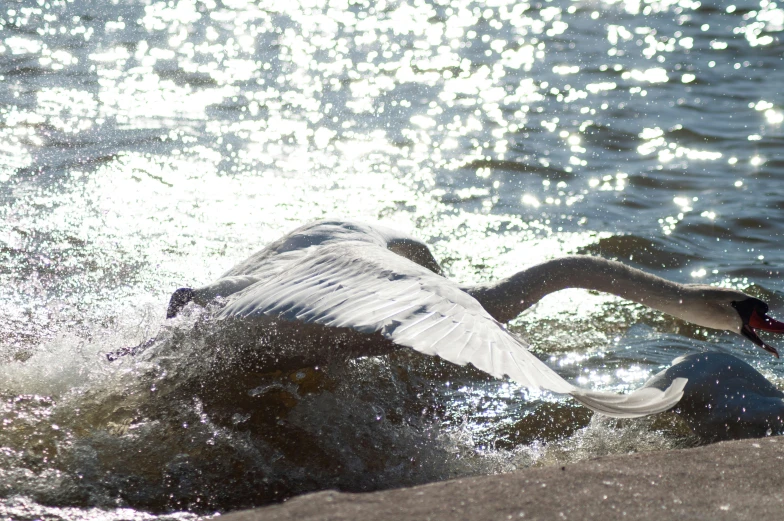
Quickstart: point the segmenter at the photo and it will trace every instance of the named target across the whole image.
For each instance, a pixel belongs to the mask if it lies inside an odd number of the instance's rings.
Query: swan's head
[[[192,288],[179,288],[172,294],[167,311],[167,319],[173,318],[189,303],[194,299],[195,293]]]
[[[779,354],[775,348],[767,344],[758,336],[757,331],[763,331],[777,333],[784,333],[784,322],[780,322],[768,316],[769,306],[763,301],[736,290],[717,288],[710,288],[700,287],[697,292],[700,302],[692,309],[693,315],[690,319],[694,323],[712,328],[732,331],[745,337],[761,348],[771,353],[778,358]]]
[[[784,323],[778,321],[768,316],[767,314],[769,307],[766,303],[753,297],[740,301],[733,301],[731,304],[742,320],[742,325],[739,332],[758,346],[770,352],[778,358],[779,355],[776,349],[762,341],[757,334],[756,330],[778,333],[784,333]]]

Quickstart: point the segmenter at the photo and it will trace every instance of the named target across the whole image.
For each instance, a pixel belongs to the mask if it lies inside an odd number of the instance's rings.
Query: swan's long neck
[[[624,265],[618,262],[591,256],[567,256],[536,265],[495,283],[477,285],[466,289],[493,317],[502,322],[506,322],[514,318],[548,294],[567,288],[582,288],[609,293],[693,322],[687,303],[693,296],[693,287],[664,279]]]

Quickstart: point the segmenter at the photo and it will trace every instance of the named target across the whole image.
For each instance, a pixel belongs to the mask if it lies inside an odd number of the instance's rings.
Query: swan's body
[[[784,394],[750,365],[729,354],[713,352],[693,354],[676,359],[671,367],[652,377],[644,386],[663,390],[669,388],[675,380],[683,378],[689,380],[683,391],[683,396],[674,411],[685,420],[692,430],[701,437],[712,440],[757,437],[784,432]]]
[[[219,301],[214,317],[225,333],[219,340],[253,346],[266,370],[323,363],[332,356],[371,356],[403,346],[462,365],[469,364],[498,378],[506,376],[523,385],[569,395],[594,410],[616,417],[635,417],[669,409],[679,401],[686,380],[674,378],[665,389],[647,387],[624,396],[575,388],[532,354],[500,324],[516,316],[546,294],[567,287],[583,287],[617,294],[704,326],[741,332],[748,322],[735,307],[739,301],[744,313],[767,321],[765,304],[738,291],[673,283],[612,261],[586,256],[567,257],[535,266],[494,284],[463,287],[439,275],[440,268],[425,244],[411,237],[385,227],[345,221],[321,221],[301,227],[262,249],[209,285],[197,289],[183,288],[173,294],[167,316],[174,317],[189,301],[202,306]]]

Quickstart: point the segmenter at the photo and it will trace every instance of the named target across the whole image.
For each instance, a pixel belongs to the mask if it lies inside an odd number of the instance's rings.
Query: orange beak
[[[779,359],[779,355],[777,350],[760,339],[756,332],[758,330],[775,333],[784,333],[784,323],[776,320],[768,316],[764,313],[760,314],[757,310],[753,310],[749,318],[748,323],[744,324],[741,330],[741,334],[763,349],[771,353]]]

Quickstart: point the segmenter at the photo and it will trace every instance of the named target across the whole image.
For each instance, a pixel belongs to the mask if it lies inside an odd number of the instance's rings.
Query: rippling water
[[[351,1],[135,0],[121,2],[21,0],[0,4],[0,416],[0,515],[15,519],[183,519],[280,500],[298,493],[330,487],[367,490],[574,460],[602,454],[657,449],[697,443],[675,416],[621,422],[604,420],[560,397],[536,393],[412,353],[284,374],[253,374],[217,364],[185,327],[199,316],[164,325],[167,297],[176,286],[204,284],[267,242],[310,219],[332,216],[380,221],[411,232],[429,242],[449,275],[464,282],[486,280],[563,253],[588,253],[617,258],[669,278],[746,288],[780,310],[784,192],[784,9],[774,2],[557,0],[544,2],[448,0]],[[550,296],[511,326],[563,375],[590,387],[619,390],[635,387],[678,355],[705,350],[733,351],[784,387],[783,365],[738,337],[702,330],[608,296],[573,290]],[[103,353],[143,341],[163,328],[164,346],[150,356],[110,364]]]

